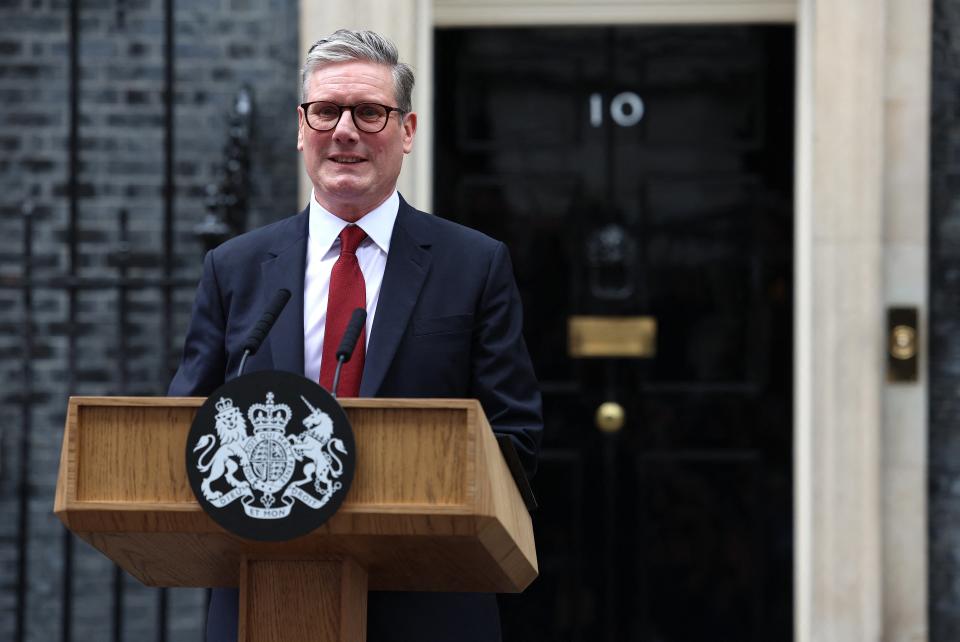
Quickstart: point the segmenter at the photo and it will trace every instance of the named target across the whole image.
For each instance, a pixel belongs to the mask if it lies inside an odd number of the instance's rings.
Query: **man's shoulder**
[[[307,211],[299,213],[241,234],[226,241],[213,250],[215,259],[219,262],[225,261],[234,262],[244,262],[253,260],[282,252],[285,248],[305,238],[307,227]]]
[[[438,243],[446,247],[454,246],[460,251],[470,251],[487,253],[495,251],[501,244],[501,242],[475,229],[448,219],[438,214],[431,214],[409,207],[408,211],[410,223],[409,227],[414,228],[413,234],[422,236],[424,241]]]

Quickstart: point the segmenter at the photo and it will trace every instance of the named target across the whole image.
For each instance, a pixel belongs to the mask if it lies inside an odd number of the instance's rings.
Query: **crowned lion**
[[[215,426],[220,445],[208,462],[204,460],[216,442],[212,434],[202,435],[194,449],[194,452],[204,449],[198,458],[198,470],[202,473],[211,472],[200,484],[204,496],[209,502],[221,497],[223,493],[211,488],[211,484],[223,477],[234,489],[247,483],[235,477],[236,471],[248,461],[244,446],[248,436],[244,416],[238,407],[234,406],[231,399],[221,397],[216,406],[218,410],[215,420]],[[235,459],[240,459],[239,465]]]

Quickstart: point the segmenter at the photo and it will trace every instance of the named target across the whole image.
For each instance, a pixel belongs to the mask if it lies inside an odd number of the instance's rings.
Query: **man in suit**
[[[258,353],[247,361],[245,371],[272,369],[296,372],[330,387],[334,352],[343,333],[344,309],[366,307],[368,314],[363,334],[341,380],[341,396],[478,398],[495,432],[510,436],[529,475],[534,473],[542,429],[540,396],[522,334],[522,309],[506,246],[478,232],[411,208],[395,190],[403,156],[411,151],[418,119],[410,106],[414,77],[391,43],[375,33],[341,30],[312,45],[302,72],[303,104],[298,107],[298,146],[313,187],[311,202],[302,213],[232,239],[207,254],[180,365],[168,391],[171,396],[207,395],[236,374],[244,341],[276,290],[287,288],[293,295]],[[499,619],[494,595],[370,592],[368,607],[368,640],[434,642],[499,640]],[[208,641],[236,640],[237,590],[217,589],[213,594],[207,629]]]

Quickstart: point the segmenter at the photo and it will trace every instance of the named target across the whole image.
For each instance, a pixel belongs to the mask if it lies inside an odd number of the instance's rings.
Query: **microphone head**
[[[336,353],[338,360],[342,359],[344,362],[348,362],[351,357],[358,339],[364,327],[366,316],[366,309],[358,307],[353,312]]]
[[[291,297],[291,291],[285,288],[282,288],[276,292],[267,310],[274,314],[274,316],[278,316],[288,302]]]
[[[256,353],[278,317],[291,297],[291,292],[287,289],[280,289],[274,294],[261,318],[255,326],[244,345],[244,350],[249,352],[250,356]]]
[[[280,315],[291,298],[291,294],[290,290],[284,288],[277,291],[272,300],[268,311],[273,317],[274,322]]]

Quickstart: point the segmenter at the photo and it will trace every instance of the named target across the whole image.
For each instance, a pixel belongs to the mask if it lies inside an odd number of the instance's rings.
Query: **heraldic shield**
[[[305,535],[326,522],[341,505],[350,487],[355,469],[355,444],[352,430],[343,409],[330,394],[315,382],[291,373],[276,371],[261,371],[231,380],[212,393],[197,413],[187,438],[186,465],[191,487],[201,506],[223,528],[244,538],[267,541],[281,541]]]

